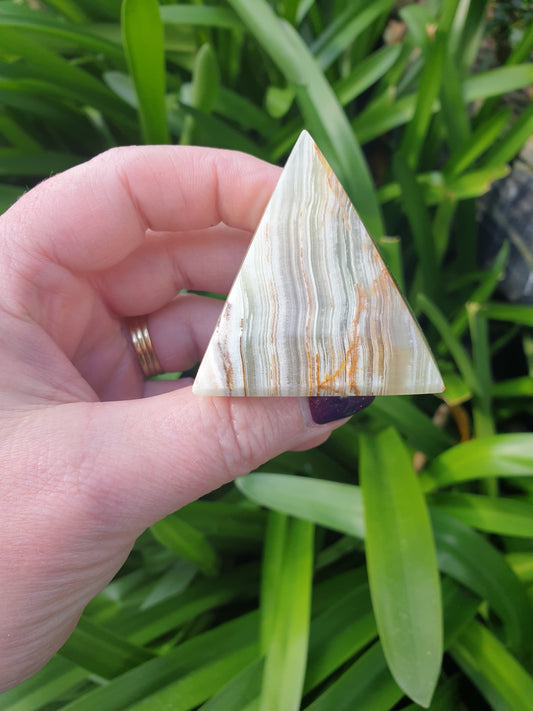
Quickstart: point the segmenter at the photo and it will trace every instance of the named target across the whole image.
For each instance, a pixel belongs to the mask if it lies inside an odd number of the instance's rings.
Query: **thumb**
[[[323,424],[314,424],[307,398],[230,398],[193,396],[190,387],[141,400],[101,403],[86,403],[62,407],[82,408],[80,417],[64,410],[65,421],[61,427],[68,450],[61,457],[78,457],[83,471],[78,474],[78,481],[83,481],[81,504],[92,509],[84,512],[104,523],[141,530],[193,500],[250,471],[288,449],[305,449],[322,443],[334,429],[344,423],[345,419]],[[74,438],[67,434],[74,426],[76,430]],[[346,417],[345,411],[337,416]],[[76,468],[75,461],[69,468]]]

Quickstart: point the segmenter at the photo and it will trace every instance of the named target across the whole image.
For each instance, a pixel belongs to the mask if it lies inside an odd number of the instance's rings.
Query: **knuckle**
[[[217,418],[218,425],[216,435],[220,459],[227,475],[232,478],[248,473],[264,461],[265,445],[265,433],[261,422],[253,420],[247,408],[243,408],[234,398],[216,398]]]

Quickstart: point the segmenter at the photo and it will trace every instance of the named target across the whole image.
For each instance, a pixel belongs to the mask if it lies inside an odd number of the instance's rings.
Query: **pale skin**
[[[21,198],[0,220],[0,528],[0,692],[35,674],[68,638],[87,602],[105,586],[124,562],[137,536],[155,521],[288,449],[305,449],[321,443],[340,422],[314,425],[305,399],[202,398],[191,395],[191,381],[144,381],[125,323],[124,318],[147,313],[152,342],[162,367],[168,372],[186,370],[201,358],[220,312],[221,302],[190,294],[178,295],[181,289],[227,292],[278,177],[280,169],[243,154],[200,148],[150,147],[114,149],[83,165],[45,181]]]

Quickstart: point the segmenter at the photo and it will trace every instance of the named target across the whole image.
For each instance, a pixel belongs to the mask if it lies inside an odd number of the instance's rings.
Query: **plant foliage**
[[[533,696],[533,435],[527,433],[533,389],[532,307],[501,302],[496,291],[509,253],[504,246],[490,269],[479,270],[476,200],[504,175],[533,129],[533,106],[510,107],[508,97],[533,85],[533,31],[528,3],[511,3],[507,20],[485,0],[428,0],[421,4],[388,0],[192,0],[178,3],[150,0],[0,0],[0,209],[5,209],[34,182],[114,146],[142,142],[193,143],[242,150],[281,164],[302,128],[310,130],[341,180],[423,325],[448,385],[443,397],[381,398],[314,451],[284,454],[247,477],[165,519],[142,536],[120,574],[89,605],[72,637],[41,673],[0,697],[0,708],[11,711],[148,709],[248,711],[346,710],[385,711],[399,708],[528,710]],[[483,61],[487,35],[505,37],[504,48],[489,62]]]

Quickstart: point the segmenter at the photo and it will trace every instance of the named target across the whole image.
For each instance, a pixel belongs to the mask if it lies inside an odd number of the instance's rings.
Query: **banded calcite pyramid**
[[[222,396],[325,396],[413,394],[443,391],[443,381],[420,329],[344,190],[309,134],[304,131],[297,141],[258,227],[248,252],[231,290],[198,372],[193,388],[194,394]]]

